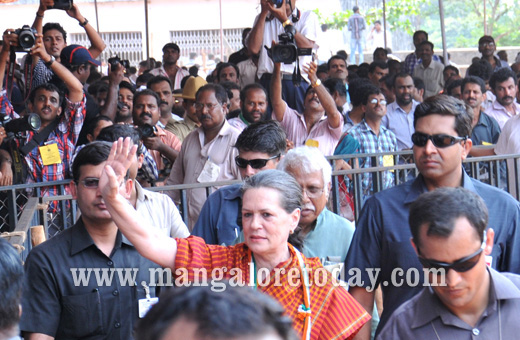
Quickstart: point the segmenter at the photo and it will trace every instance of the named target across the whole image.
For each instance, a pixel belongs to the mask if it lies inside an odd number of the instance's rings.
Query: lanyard
[[[311,332],[311,316],[310,293],[310,288],[309,290],[310,283],[309,278],[309,274],[305,265],[302,255],[299,250],[288,244],[289,247],[295,252],[299,265],[300,275],[303,279],[303,297],[304,303],[298,307],[298,312],[297,314],[298,318],[304,320],[304,328],[302,338],[302,340],[310,340]],[[250,263],[250,268],[253,268],[253,275],[250,275],[250,286],[256,290],[258,285],[257,276],[257,272],[254,257],[250,249],[249,251]]]

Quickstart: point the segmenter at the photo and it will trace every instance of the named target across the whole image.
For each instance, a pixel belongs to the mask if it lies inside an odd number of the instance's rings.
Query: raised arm
[[[76,3],[74,3],[72,8],[66,11],[69,16],[77,20],[78,20],[79,24],[84,28],[87,35],[91,43],[89,50],[93,58],[97,58],[102,52],[106,46],[100,35],[88,21],[81,13]]]
[[[17,44],[18,36],[14,34],[14,29],[7,29],[3,34],[3,42],[2,47],[0,51],[0,90],[3,90],[3,85],[6,69],[7,62],[9,58],[10,51],[10,47]]]
[[[100,178],[99,185],[102,189],[101,193],[107,207],[114,221],[120,230],[135,247],[141,255],[158,264],[164,267],[174,269],[177,246],[175,239],[167,238],[160,234],[152,228],[147,227],[147,223],[140,218],[136,211],[131,205],[119,192],[118,188],[123,181],[125,175],[133,160],[137,146],[133,145],[129,137],[124,140],[121,138],[113,144],[111,151],[104,170]]]
[[[109,88],[105,105],[101,109],[100,114],[110,118],[114,122],[115,122],[117,110],[119,91],[119,85],[124,77],[124,68],[121,64],[117,64],[116,69],[112,70],[109,64],[109,71],[108,75],[109,79]]]
[[[311,85],[314,89],[326,113],[328,122],[332,128],[338,128],[341,124],[341,114],[338,110],[334,100],[331,95],[325,87],[319,82],[316,74],[317,68],[317,64],[313,61],[302,67],[304,72],[308,74]]]
[[[68,99],[73,103],[80,102],[83,98],[83,87],[80,81],[64,66],[58,62],[54,61],[49,67],[54,73],[57,76],[64,82],[69,92]],[[34,46],[31,50],[31,55],[36,56],[40,58],[46,63],[48,63],[52,60],[50,55],[46,51],[43,43],[41,34],[36,34],[37,38]]]
[[[42,30],[44,14],[47,9],[48,8],[54,5],[54,0],[40,0],[40,4],[38,9],[36,13],[35,19],[32,25],[32,28],[36,29],[37,33],[43,34]],[[34,68],[37,63],[39,59],[39,57],[37,56],[33,56],[33,60],[32,67]]]
[[[261,8],[261,12],[258,16],[251,30],[246,38],[246,45],[251,55],[259,54],[262,48],[265,23],[268,13],[269,13],[268,0],[260,0]]]
[[[281,63],[274,63],[274,67],[272,76],[271,81],[271,102],[275,119],[280,122],[283,120],[284,115],[287,105],[282,98],[282,94],[281,71]]]

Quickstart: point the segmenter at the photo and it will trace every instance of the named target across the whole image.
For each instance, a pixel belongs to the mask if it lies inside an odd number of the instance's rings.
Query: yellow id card
[[[383,158],[383,166],[387,167],[390,166],[394,166],[394,160],[393,155],[384,155]],[[395,170],[389,170],[392,172]]]
[[[39,147],[40,154],[44,165],[46,166],[55,164],[59,164],[62,162],[58,148],[58,145],[55,143],[51,144],[42,146]]]
[[[308,139],[305,143],[306,146],[313,147],[317,147],[315,148],[319,147],[319,142],[315,140],[311,139]]]

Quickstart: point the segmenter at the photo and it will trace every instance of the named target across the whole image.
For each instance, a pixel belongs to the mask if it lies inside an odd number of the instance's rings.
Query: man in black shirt
[[[22,302],[23,313],[20,325],[26,339],[74,339],[85,338],[108,339],[132,339],[132,331],[139,314],[145,312],[139,300],[155,297],[155,283],[149,281],[157,265],[142,257],[128,241],[122,237],[105,206],[98,187],[98,179],[102,172],[112,144],[105,142],[92,142],[79,151],[74,161],[73,168],[74,181],[71,190],[81,212],[81,217],[75,225],[32,250],[27,259],[25,268],[26,277]],[[127,197],[133,184],[131,179],[127,179],[120,189]]]

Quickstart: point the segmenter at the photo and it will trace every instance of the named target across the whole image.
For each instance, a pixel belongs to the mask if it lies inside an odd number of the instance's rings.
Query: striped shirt
[[[366,311],[355,301],[349,293],[334,280],[328,271],[324,270],[318,258],[308,259],[304,257],[305,266],[309,272],[310,286],[310,305],[312,316],[312,325],[311,340],[351,339],[370,318]],[[228,280],[237,278],[237,273],[241,273],[241,277],[236,281],[243,286],[250,283],[250,262],[249,249],[245,243],[227,247],[215,245],[207,245],[202,238],[191,236],[186,239],[177,239],[177,252],[175,263],[175,269],[187,269],[187,280],[193,283],[196,273],[195,269],[204,268],[208,273],[208,282],[212,273],[217,278]],[[303,289],[300,277],[290,278],[288,274],[293,272],[292,268],[299,268],[297,257],[293,249],[289,247],[291,256],[289,260],[281,263],[270,273],[270,281],[257,288],[277,300],[285,308],[286,314],[293,319],[293,326],[299,335],[303,334],[304,322],[298,316],[298,308],[303,302]],[[217,268],[223,269],[224,276],[214,273]]]
[[[360,145],[359,149],[359,153],[372,153],[393,152],[397,151],[397,140],[395,134],[382,125],[380,127],[379,135],[377,136],[371,128],[367,124],[364,118],[361,122],[350,130],[350,135],[358,141]],[[363,201],[369,197],[374,193],[372,172],[362,174],[362,179]],[[386,171],[383,172],[382,189],[386,189],[394,185],[394,172]],[[368,157],[358,157],[360,168],[367,168],[374,167],[377,165],[371,163],[371,159]],[[382,166],[385,164],[383,156],[379,156],[378,165]]]

